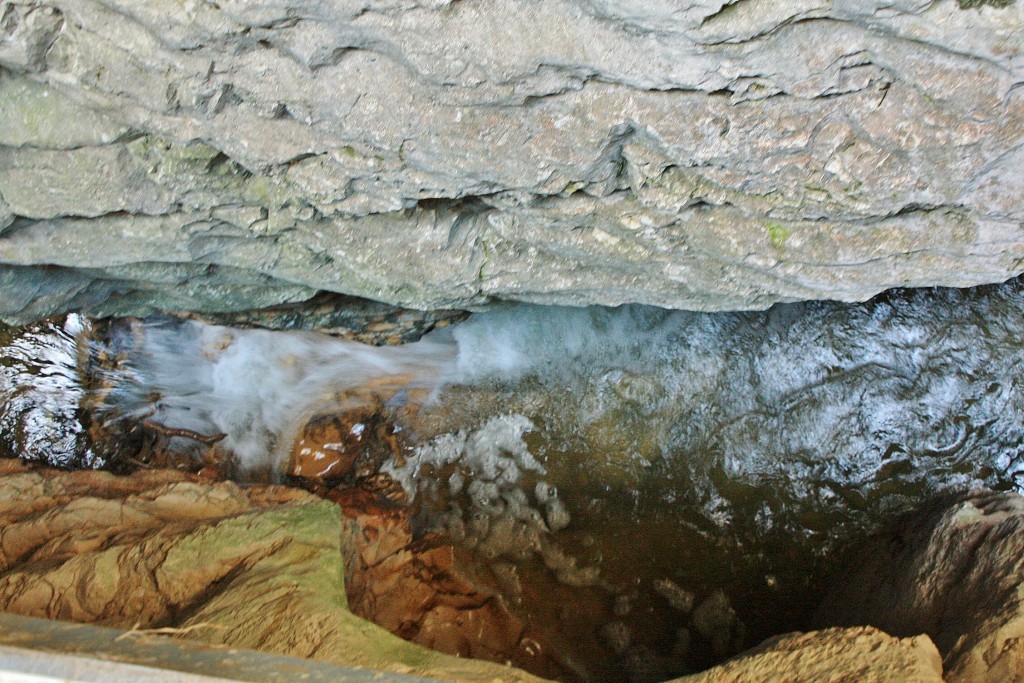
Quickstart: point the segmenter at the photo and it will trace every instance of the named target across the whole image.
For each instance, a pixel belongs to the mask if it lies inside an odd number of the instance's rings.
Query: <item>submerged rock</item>
[[[22,322],[73,308],[101,315],[187,310],[216,315],[308,300],[318,291],[339,292],[417,308],[478,306],[499,299],[568,304],[640,302],[693,309],[747,309],[801,299],[863,299],[894,285],[964,285],[1002,280],[1021,271],[1022,53],[1024,34],[1019,6],[1000,2],[808,2],[772,4],[704,0],[679,8],[670,3],[497,0],[351,3],[278,0],[190,5],[163,1],[30,0],[0,3],[0,287],[0,318]]]
[[[681,612],[688,613],[693,609],[695,597],[693,593],[684,589],[674,582],[668,579],[664,579],[654,582],[654,590],[667,601],[673,609]]]
[[[335,482],[362,480],[377,474],[384,461],[393,458],[401,458],[403,450],[398,427],[386,417],[378,404],[354,409],[343,413],[314,417],[302,427],[293,445],[287,473],[291,476],[306,479]]]
[[[628,624],[622,621],[617,620],[606,623],[600,630],[600,635],[602,640],[615,654],[620,656],[624,655],[629,648],[632,642],[632,634]]]
[[[568,527],[571,521],[571,516],[563,502],[558,498],[554,498],[545,502],[544,517],[548,528],[554,533]]]
[[[357,489],[341,489],[328,494],[341,505],[344,517],[344,536],[357,541],[347,546],[345,588],[351,610],[409,641],[450,654],[514,665],[547,678],[577,680],[570,669],[553,650],[543,632],[515,614],[499,595],[515,597],[522,589],[514,565],[498,562],[488,571],[480,567],[467,552],[434,535],[414,539],[409,508],[395,506]]]
[[[692,616],[692,623],[695,630],[711,642],[713,650],[718,657],[722,657],[729,653],[733,647],[734,637],[734,630],[739,630],[736,613],[731,606],[728,597],[720,590],[713,593],[702,601],[694,610]]]

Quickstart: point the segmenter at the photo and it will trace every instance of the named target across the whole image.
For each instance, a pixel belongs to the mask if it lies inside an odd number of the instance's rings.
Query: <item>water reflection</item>
[[[18,456],[62,466],[99,467],[104,462],[94,454],[86,438],[79,416],[80,405],[85,394],[79,375],[79,339],[88,328],[88,322],[79,316],[73,315],[58,323],[45,322],[20,331],[7,328],[0,329],[0,339],[3,343],[0,366],[0,452],[8,457]]]

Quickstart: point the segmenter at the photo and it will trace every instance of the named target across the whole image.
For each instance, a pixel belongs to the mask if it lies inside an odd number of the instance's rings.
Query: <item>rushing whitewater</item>
[[[631,487],[644,478],[660,480],[659,496],[697,498],[711,520],[727,520],[737,511],[729,491],[770,483],[774,492],[751,512],[770,525],[775,503],[830,506],[838,497],[857,507],[894,504],[914,491],[1017,483],[1024,399],[1021,388],[1024,353],[1018,334],[1024,303],[1020,280],[1000,286],[976,289],[897,292],[862,305],[819,303],[778,306],[766,313],[699,314],[640,307],[574,309],[518,306],[477,315],[452,329],[437,330],[417,342],[397,347],[373,347],[311,333],[240,330],[169,320],[123,325],[110,338],[89,343],[123,359],[104,399],[107,420],[146,420],[198,434],[223,435],[222,445],[237,457],[242,469],[282,466],[297,430],[314,414],[339,411],[382,395],[392,406],[413,400],[423,404],[417,435],[422,440],[481,426],[497,415],[516,414],[533,420],[542,443],[535,457],[564,452],[585,453],[589,467],[612,483]],[[5,420],[29,415],[19,434],[47,448],[29,448],[30,455],[59,461],[75,450],[66,443],[78,433],[63,428],[61,440],[45,436],[45,421],[68,423],[81,391],[72,380],[76,352],[69,340],[76,330],[53,328],[49,351],[34,354],[32,372],[14,372],[25,365],[24,338],[8,346],[5,375]],[[38,376],[58,378],[66,405],[52,409],[55,394],[28,390]],[[31,332],[34,349],[46,334],[38,329]]]
[[[130,349],[122,366],[125,376],[108,398],[109,419],[150,421],[169,428],[207,435],[224,435],[222,446],[235,455],[243,472],[269,466],[278,470],[290,451],[297,430],[318,413],[340,412],[367,401],[372,395],[393,394],[392,401],[407,400],[408,396],[435,390],[455,359],[456,348],[449,335],[441,334],[399,347],[376,347],[306,332],[273,332],[262,330],[236,330],[199,323],[166,320],[142,326],[117,346]]]

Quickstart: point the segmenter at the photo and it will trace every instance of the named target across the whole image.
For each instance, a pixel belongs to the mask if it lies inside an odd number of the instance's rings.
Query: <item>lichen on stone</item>
[[[785,246],[787,240],[792,232],[789,229],[777,222],[769,222],[767,226],[770,243],[775,250],[782,250]]]

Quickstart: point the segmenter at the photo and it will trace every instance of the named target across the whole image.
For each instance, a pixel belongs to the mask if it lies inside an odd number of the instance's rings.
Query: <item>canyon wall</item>
[[[699,310],[752,309],[803,299],[861,300],[891,286],[968,285],[1003,280],[1024,271],[1024,10],[1007,0],[696,0],[688,4],[612,0],[6,0],[0,2],[0,287],[0,319],[19,323],[72,308],[96,314],[141,314],[154,309],[229,312],[300,301],[326,290],[415,308],[478,307],[499,299],[568,304],[639,302]]]
[[[413,675],[408,680],[526,683],[542,680],[504,663],[499,651],[488,657],[499,664],[466,658],[486,654],[488,646],[505,639],[511,661],[562,660],[559,652],[542,651],[533,631],[509,619],[500,599],[474,603],[479,594],[448,564],[446,570],[433,563],[451,555],[438,548],[417,553],[396,533],[400,511],[348,500],[345,510],[302,491],[275,486],[240,487],[227,482],[214,482],[179,471],[141,471],[124,478],[90,471],[66,472],[42,469],[0,458],[0,604],[6,612],[131,630],[96,641],[87,651],[109,661],[146,655],[139,664],[160,663],[153,653],[117,646],[122,641],[150,642],[160,634],[226,646],[215,658],[203,657],[204,673],[216,673],[246,648],[359,668],[362,674],[344,680],[393,680],[386,673]],[[676,680],[680,683],[815,681],[890,683],[941,683],[942,663],[929,636],[895,638],[873,628],[853,627],[780,635],[713,669]],[[464,654],[460,658],[426,650],[355,617],[349,610],[369,603],[383,621],[427,615],[414,639]],[[390,578],[368,594],[347,601],[341,583],[360,566],[374,579]],[[33,640],[6,614],[0,640],[24,647]],[[74,639],[64,636],[35,643],[42,651],[75,652]],[[294,674],[296,668],[279,663],[252,680]],[[236,667],[229,674],[245,681],[253,673]],[[438,623],[438,617],[459,612],[462,618]],[[559,680],[585,680],[567,670]],[[462,593],[447,593],[462,583]],[[642,675],[631,680],[661,680]],[[376,560],[370,568],[359,558]]]

